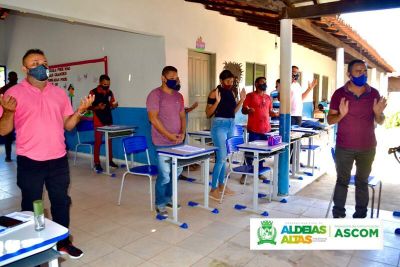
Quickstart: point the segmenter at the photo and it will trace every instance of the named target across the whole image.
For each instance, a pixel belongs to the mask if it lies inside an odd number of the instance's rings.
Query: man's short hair
[[[15,77],[17,77],[17,73],[13,71],[10,71],[8,74],[8,78]]]
[[[171,66],[165,66],[162,71],[162,76],[164,76],[168,74],[170,72],[178,72],[178,71],[175,67]]]
[[[348,72],[350,73],[352,69],[355,64],[364,64],[367,68],[367,63],[364,61],[360,59],[354,59],[356,60],[352,60],[348,65]]]
[[[42,55],[44,56],[44,52],[42,50],[38,49],[29,49],[24,55],[22,59],[23,64],[25,60],[29,55],[33,54],[37,54]]]
[[[293,64],[292,69],[294,68],[298,70],[299,70],[299,67],[295,65],[294,66]]]
[[[110,81],[110,77],[108,75],[104,74],[100,76],[99,81],[100,82],[105,81],[103,80]]]
[[[263,79],[266,80],[266,78],[262,76],[258,77],[255,79],[255,84],[258,83],[259,83],[259,81]]]
[[[276,82],[280,84],[280,79],[277,79]]]

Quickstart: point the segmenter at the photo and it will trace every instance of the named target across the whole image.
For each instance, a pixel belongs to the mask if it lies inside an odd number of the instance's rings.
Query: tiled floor
[[[385,246],[383,251],[249,251],[249,218],[256,216],[243,212],[239,212],[233,209],[234,203],[251,203],[251,185],[247,185],[247,194],[241,194],[241,189],[235,176],[230,186],[239,193],[233,197],[227,197],[222,206],[212,201],[211,205],[219,208],[220,214],[216,215],[201,209],[193,208],[184,205],[190,200],[201,201],[203,187],[198,184],[179,181],[179,201],[182,205],[179,215],[181,220],[189,224],[189,229],[182,229],[170,224],[155,220],[154,213],[149,211],[148,178],[129,176],[126,181],[121,206],[116,205],[122,173],[121,169],[117,171],[117,178],[112,178],[89,171],[90,164],[84,159],[79,159],[77,167],[71,166],[71,183],[70,192],[73,202],[71,209],[71,231],[75,244],[83,250],[85,254],[80,260],[71,260],[64,258],[60,261],[62,266],[160,266],[164,267],[171,266],[183,267],[188,266],[269,266],[273,267],[296,266],[336,266],[340,267],[347,266],[399,266],[400,250],[400,236],[394,236],[394,229],[400,226],[400,219],[394,218],[391,211],[381,211],[381,216],[384,220],[385,232]],[[328,202],[324,200],[309,198],[305,196],[291,196],[287,204],[275,202],[271,203],[264,202],[260,205],[269,212],[271,218],[298,217],[323,218],[325,214]],[[20,193],[15,183],[16,166],[15,162],[7,164],[0,161],[0,213],[5,214],[19,209]],[[49,204],[46,199],[46,208],[49,209]],[[349,206],[350,211],[354,208]]]

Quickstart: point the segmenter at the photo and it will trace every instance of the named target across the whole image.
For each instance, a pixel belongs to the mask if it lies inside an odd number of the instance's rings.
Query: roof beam
[[[334,37],[330,34],[315,26],[308,20],[304,19],[299,19],[297,20],[293,20],[293,25],[314,36],[321,40],[322,40],[335,47],[343,47],[346,53],[347,53],[354,57],[354,58],[363,59],[367,62],[369,66],[378,68],[379,70],[383,70],[373,62],[369,60],[366,56],[360,53],[356,50],[354,49],[350,46],[344,43],[340,40]]]
[[[347,0],[345,1],[339,1],[307,6],[297,7],[287,7],[282,9],[281,17],[294,19],[327,16],[331,15],[347,13],[369,11],[394,8],[400,8],[400,1],[388,0]]]

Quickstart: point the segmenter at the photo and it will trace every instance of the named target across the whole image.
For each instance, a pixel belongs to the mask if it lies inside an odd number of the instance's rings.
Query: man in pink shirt
[[[70,180],[69,169],[64,137],[64,129],[72,130],[94,100],[94,96],[89,96],[82,100],[78,110],[74,112],[65,91],[47,81],[48,77],[48,64],[44,53],[38,49],[30,49],[25,54],[22,60],[23,65],[22,69],[27,75],[24,80],[7,91],[5,95],[0,95],[0,135],[7,135],[15,126],[16,134],[17,176],[17,184],[21,190],[22,197],[21,206],[22,210],[33,211],[33,201],[42,199],[44,184],[48,192],[51,208],[52,220],[68,228],[70,219],[69,214],[69,209],[71,202],[68,192]],[[67,254],[72,258],[79,258],[83,256],[83,252],[72,245],[68,237],[57,243],[57,250],[63,254]]]
[[[151,123],[151,134],[153,143],[157,148],[173,146],[182,144],[185,136],[186,122],[183,96],[179,93],[180,87],[179,79],[177,69],[172,66],[167,66],[163,69],[161,78],[162,82],[161,86],[152,90],[147,98],[146,105],[149,119]],[[167,218],[168,214],[166,207],[172,207],[171,201],[172,193],[171,165],[168,158],[159,154],[157,159],[158,175],[155,186],[156,196],[156,212]],[[182,171],[182,168],[178,168],[178,177]]]

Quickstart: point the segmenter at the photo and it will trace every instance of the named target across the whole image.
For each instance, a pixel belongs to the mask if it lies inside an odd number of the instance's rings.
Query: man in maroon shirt
[[[338,124],[336,143],[335,159],[337,174],[337,178],[333,200],[334,201],[333,214],[333,218],[344,218],[346,215],[345,205],[347,196],[348,186],[354,161],[356,164],[355,184],[356,188],[356,210],[352,218],[365,218],[367,214],[367,208],[369,199],[368,184],[368,180],[375,155],[376,141],[374,129],[375,123],[382,124],[385,118],[383,112],[386,106],[386,99],[380,96],[378,91],[367,84],[367,66],[365,62],[361,60],[354,60],[348,64],[348,76],[350,80],[342,87],[336,90],[331,99],[329,113],[327,118],[329,124]]]

